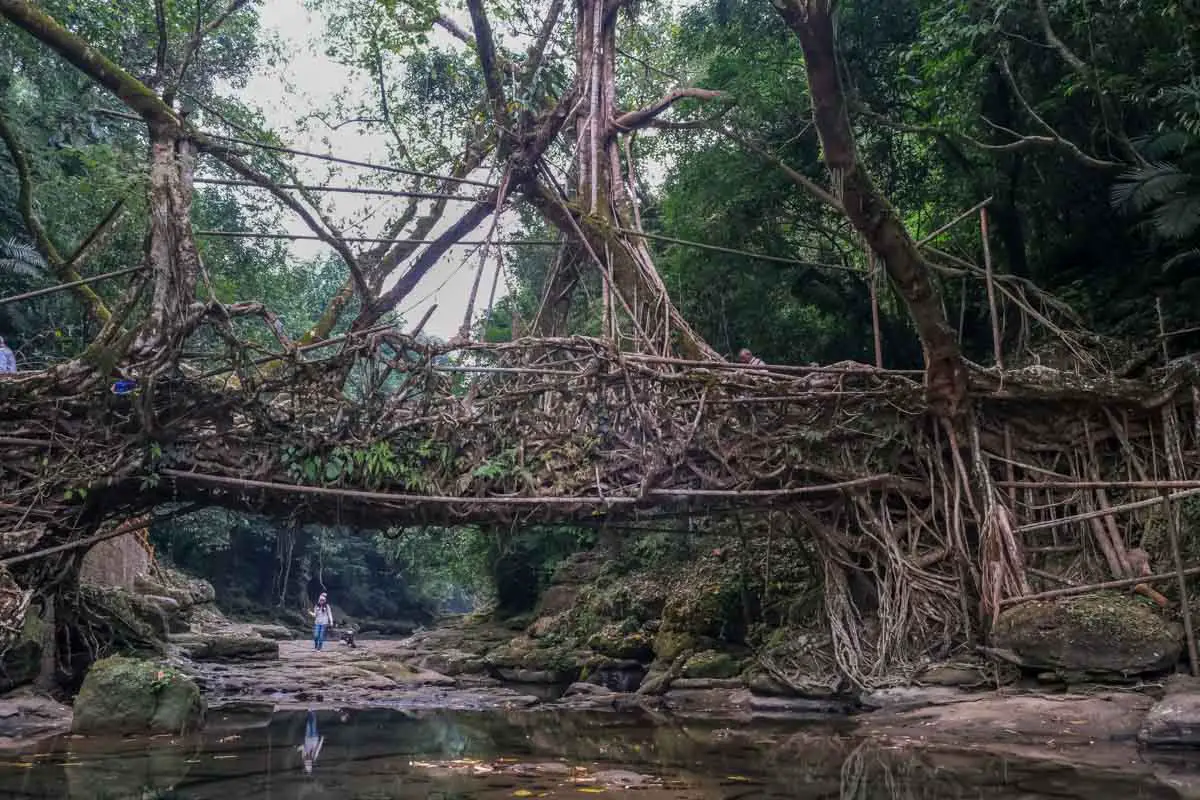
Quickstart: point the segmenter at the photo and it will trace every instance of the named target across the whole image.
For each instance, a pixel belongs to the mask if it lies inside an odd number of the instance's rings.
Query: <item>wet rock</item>
[[[1200,695],[1176,695],[1167,697],[1160,701],[1151,709],[1143,723],[1138,735],[1139,742],[1150,747],[1170,748],[1183,747],[1200,747]]]
[[[592,683],[580,682],[575,682],[570,685],[563,694],[564,698],[582,695],[587,696],[611,696],[614,692],[604,686]]]
[[[286,626],[271,624],[252,624],[249,629],[257,635],[268,639],[281,640],[293,640],[298,638],[298,634]]]
[[[692,712],[714,712],[747,711],[751,708],[753,697],[747,689],[733,689],[725,687],[714,689],[678,689],[676,680],[664,697],[667,707],[673,711]]]
[[[685,677],[675,679],[671,684],[671,690],[731,690],[745,688],[745,682],[737,678],[690,678]]]
[[[917,679],[919,683],[932,686],[958,687],[963,686],[972,686],[980,684],[985,678],[980,668],[950,665],[935,665],[928,668],[919,675]]]
[[[754,713],[777,715],[845,715],[854,710],[849,702],[833,700],[795,697],[771,697],[752,695],[749,700],[749,707]]]
[[[1007,609],[998,616],[993,633],[993,642],[998,654],[1006,653],[1023,668],[1105,675],[1128,676],[1162,671],[1175,666],[1181,652],[1181,637],[1177,626],[1168,623],[1155,609],[1131,596],[1115,593],[1098,594],[1052,601],[1029,601]]]
[[[929,686],[931,687],[897,687],[875,690],[863,693],[859,698],[863,707],[869,710],[882,710],[895,712],[967,701],[977,697],[952,687]]]
[[[697,679],[709,678],[716,679],[731,678],[739,674],[742,668],[742,662],[730,654],[713,650],[707,650],[694,654],[683,664],[683,677]]]
[[[451,650],[446,652],[432,653],[421,658],[419,663],[424,667],[449,676],[484,673],[487,669],[486,661],[477,655],[459,650]]]
[[[1104,694],[1082,695],[999,695],[967,696],[967,701],[929,706],[919,709],[896,711],[881,710],[859,717],[859,732],[910,739],[917,729],[924,740],[957,743],[969,741],[985,741],[993,744],[1012,743],[1031,743],[1043,748],[1049,739],[1063,745],[1075,742],[1132,741],[1153,701],[1144,695],[1131,692],[1115,692]]]
[[[496,673],[501,680],[517,683],[538,684],[558,684],[563,682],[563,677],[565,673],[551,670],[531,670],[519,668],[497,668]]]
[[[586,678],[589,682],[600,685],[617,692],[635,692],[642,683],[647,673],[646,667],[634,660],[605,659],[589,667],[586,674]]]
[[[179,645],[187,657],[197,661],[232,661],[255,660],[274,660],[279,658],[279,641],[254,635],[210,633],[173,636],[172,641]]]
[[[27,689],[22,689],[0,698],[0,739],[24,739],[44,736],[69,730],[71,726],[72,710],[68,707],[49,698],[40,696]]]
[[[748,688],[755,694],[770,697],[787,697],[796,695],[795,690],[765,673],[758,672],[751,675],[746,681]]]
[[[215,591],[212,585],[207,581],[189,576],[179,571],[160,567],[155,577],[140,575],[134,579],[134,589],[138,594],[170,597],[179,603],[180,608],[213,603],[215,599]]]
[[[158,662],[114,657],[96,662],[88,672],[75,702],[72,731],[79,734],[177,733],[199,728],[203,724],[205,705],[196,683],[181,672]]]

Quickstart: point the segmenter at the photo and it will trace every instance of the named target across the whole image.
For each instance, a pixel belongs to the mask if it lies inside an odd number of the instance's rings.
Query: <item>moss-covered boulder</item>
[[[157,662],[119,657],[112,657],[94,663],[88,672],[74,704],[73,732],[77,734],[112,734],[179,733],[200,728],[204,721],[205,705],[197,685],[181,672]]]
[[[654,657],[653,639],[636,624],[609,624],[588,638],[586,644],[588,648],[602,655],[615,659],[629,659],[641,662],[649,662]]]
[[[719,679],[735,677],[741,673],[743,666],[742,662],[731,654],[713,650],[707,650],[693,655],[683,664],[682,675],[687,678],[715,678]]]
[[[1110,592],[1050,601],[1029,601],[1004,610],[997,618],[993,633],[993,647],[1009,652],[1025,668],[1093,675],[1112,675],[1127,676],[1164,671],[1173,667],[1181,655],[1181,637],[1178,626],[1169,622],[1155,609],[1131,595]]]

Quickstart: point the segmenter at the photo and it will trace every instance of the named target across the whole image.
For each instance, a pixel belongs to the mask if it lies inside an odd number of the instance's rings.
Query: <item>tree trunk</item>
[[[149,197],[150,225],[147,248],[147,261],[154,278],[154,291],[148,317],[138,334],[131,355],[135,362],[147,360],[159,365],[173,358],[188,330],[185,322],[193,311],[200,260],[193,235],[190,216],[191,211],[195,154],[194,145],[173,129],[151,123],[151,159]]]
[[[576,70],[584,88],[581,107],[587,111],[575,117],[576,159],[576,196],[570,204],[564,204],[554,191],[541,183],[531,186],[530,199],[556,227],[572,240],[584,239],[580,259],[601,269],[606,290],[613,294],[614,312],[625,311],[627,329],[621,332],[637,347],[665,354],[675,347],[688,358],[717,358],[716,354],[684,321],[669,298],[644,239],[623,231],[637,228],[632,190],[625,181],[618,140],[611,130],[616,114],[616,25],[621,3],[606,3],[602,0],[578,0],[576,7]]]
[[[884,264],[891,281],[907,305],[922,343],[926,368],[926,389],[932,409],[942,415],[956,416],[965,398],[968,380],[956,336],[946,318],[927,265],[899,217],[859,163],[840,76],[832,14],[833,0],[772,0],[776,8],[799,39],[804,54],[815,122],[831,177],[848,219]]]

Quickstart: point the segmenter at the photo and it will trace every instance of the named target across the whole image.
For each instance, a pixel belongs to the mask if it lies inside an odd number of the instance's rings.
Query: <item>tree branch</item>
[[[167,130],[179,131],[181,126],[178,117],[152,90],[106,57],[80,37],[64,28],[61,24],[26,0],[0,0],[0,15],[43,43],[97,83],[118,97],[123,103],[149,123],[153,123]]]
[[[16,136],[4,117],[0,114],[0,138],[7,148],[16,169],[18,180],[18,207],[27,229],[56,277],[65,284],[83,279],[73,267],[74,263],[79,261],[88,241],[95,236],[95,232],[86,239],[83,247],[73,256],[70,262],[64,261],[34,209],[32,175],[27,157]],[[111,317],[111,312],[97,293],[88,285],[72,287],[72,292],[97,320],[107,322]],[[101,228],[106,226],[113,215],[112,212],[101,224]]]
[[[635,130],[646,127],[656,118],[670,108],[677,102],[684,99],[713,100],[722,100],[729,99],[729,95],[721,91],[696,88],[682,88],[673,90],[654,103],[641,109],[623,114],[612,122],[606,135],[611,136],[619,132]]]
[[[1000,60],[1001,68],[1006,80],[1023,110],[1053,139],[1055,144],[1066,150],[1087,167],[1106,169],[1121,168],[1123,165],[1110,161],[1096,158],[1085,153],[1082,149],[1059,134],[1042,116],[1037,113],[1021,91],[1012,72],[1011,67],[1006,56],[1001,53]]]
[[[297,214],[320,239],[334,249],[348,266],[364,305],[370,303],[372,297],[358,261],[351,250],[341,238],[321,224],[306,207],[286,191],[280,188],[267,176],[257,171],[228,150],[212,148],[210,153],[236,173],[267,190],[279,201]]]
[[[505,128],[511,128],[503,85],[495,48],[494,39],[482,0],[466,0],[475,33],[475,43],[489,98],[493,107],[495,123]]]
[[[839,213],[844,213],[844,209],[841,203],[836,197],[813,181],[788,165],[777,156],[764,148],[728,128],[716,128],[718,132],[764,159],[777,168],[781,170],[788,179],[817,199]]]
[[[921,340],[925,363],[926,394],[932,411],[950,419],[961,413],[967,400],[967,374],[958,341],[934,285],[928,265],[898,215],[860,163],[841,78],[833,16],[834,0],[771,0],[781,16],[796,35],[803,51],[814,122],[820,137],[824,159],[848,220],[882,261],[891,282],[907,306]]]
[[[453,36],[474,49],[476,46],[474,37],[460,26],[453,20],[443,14],[439,14],[434,20],[435,24],[441,27]]]
[[[365,304],[362,312],[352,326],[352,330],[360,331],[372,326],[385,314],[411,293],[418,283],[450,248],[489,216],[495,210],[496,198],[494,192],[491,198],[476,203],[432,244],[427,247],[393,287],[373,303]]]
[[[187,44],[185,50],[177,77],[173,85],[164,92],[164,100],[169,106],[183,84],[187,72],[196,53],[206,37],[223,26],[229,17],[248,4],[251,0],[231,0],[225,8],[210,22],[201,26],[199,17],[197,21],[197,29]]]
[[[548,43],[555,29],[566,0],[553,0],[537,39],[528,51],[524,66],[524,73],[521,79],[519,91],[519,97],[527,94],[541,66]]]

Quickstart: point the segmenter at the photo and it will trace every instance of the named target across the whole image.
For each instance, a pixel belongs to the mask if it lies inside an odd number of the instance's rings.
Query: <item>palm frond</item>
[[[1156,233],[1164,239],[1178,241],[1189,239],[1200,229],[1200,195],[1186,195],[1174,198],[1157,206],[1152,215]]]
[[[1184,130],[1176,129],[1172,129],[1136,138],[1131,142],[1134,146],[1147,160],[1158,161],[1171,156],[1178,156],[1198,144],[1196,137]]]
[[[1152,207],[1163,203],[1175,196],[1182,195],[1193,177],[1173,164],[1166,162],[1159,162],[1127,171],[1119,177],[1110,190],[1110,199],[1114,208],[1127,213],[1143,212]]]
[[[46,261],[38,251],[32,246],[16,239],[10,239],[6,241],[0,241],[0,271],[6,271],[29,278],[41,278],[46,276],[47,266]]]

